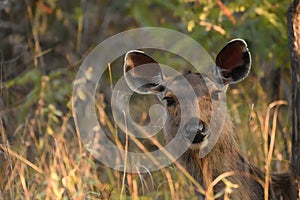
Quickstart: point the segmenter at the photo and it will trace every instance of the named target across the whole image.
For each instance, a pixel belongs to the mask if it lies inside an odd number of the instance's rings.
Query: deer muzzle
[[[193,118],[187,122],[184,127],[183,132],[184,130],[183,134],[184,138],[185,138],[193,144],[202,143],[204,140],[208,135],[208,128],[206,123],[201,120],[197,118]]]

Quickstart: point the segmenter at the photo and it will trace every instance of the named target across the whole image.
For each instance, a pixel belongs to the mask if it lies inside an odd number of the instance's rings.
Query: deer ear
[[[223,79],[223,83],[226,84],[231,84],[239,82],[245,78],[248,74],[250,70],[251,66],[251,56],[246,43],[244,40],[240,39],[236,39],[231,41],[219,52],[219,53],[216,58],[216,64],[219,69]]]
[[[127,83],[131,90],[138,93],[145,94],[161,92],[166,88],[162,85],[164,82],[164,77],[161,69],[157,61],[147,55],[141,51],[133,50],[128,52],[125,56],[124,63],[124,76]]]

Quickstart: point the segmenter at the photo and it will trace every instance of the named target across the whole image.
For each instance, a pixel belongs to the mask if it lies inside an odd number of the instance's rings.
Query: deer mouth
[[[208,134],[207,132],[205,136],[202,134],[196,134],[195,138],[194,139],[189,147],[190,149],[195,150],[200,150],[205,148],[208,144]]]
[[[197,132],[196,136],[195,134],[193,141],[192,139],[192,144],[198,144],[203,142],[205,138],[206,136],[207,138],[207,133],[205,132]]]

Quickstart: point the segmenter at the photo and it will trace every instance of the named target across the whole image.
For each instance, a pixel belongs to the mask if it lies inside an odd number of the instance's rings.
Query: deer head
[[[195,150],[205,148],[211,136],[215,131],[211,121],[213,109],[212,107],[219,104],[225,96],[226,89],[228,84],[233,84],[241,81],[248,75],[251,64],[251,57],[244,40],[236,39],[229,42],[218,54],[215,61],[215,66],[213,66],[212,73],[208,74],[190,72],[182,76],[177,76],[170,79],[167,79],[159,63],[153,58],[141,51],[135,50],[130,51],[125,55],[124,64],[124,76],[127,83],[131,90],[141,94],[156,94],[159,100],[165,105],[167,112],[167,120],[164,129],[164,134],[167,142],[173,139],[177,133],[190,144],[189,148]],[[184,109],[188,114],[197,110],[197,114],[187,119],[182,115]],[[179,91],[179,97],[173,90]],[[179,126],[184,121],[183,126]]]

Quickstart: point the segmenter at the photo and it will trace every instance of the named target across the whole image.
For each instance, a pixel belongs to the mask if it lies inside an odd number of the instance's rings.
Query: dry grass
[[[140,174],[122,173],[104,166],[92,157],[88,151],[83,147],[75,131],[70,110],[64,112],[51,105],[46,105],[44,101],[44,91],[41,89],[39,103],[33,115],[28,115],[26,121],[15,130],[14,137],[19,139],[10,142],[7,138],[9,133],[1,132],[3,142],[0,147],[1,155],[1,196],[5,199],[125,199],[196,199],[194,184],[198,187],[200,192],[206,193],[185,170],[179,163],[148,174]],[[283,158],[282,142],[278,139],[277,120],[282,117],[278,109],[280,105],[286,105],[286,101],[276,101],[268,105],[264,111],[248,107],[244,113],[237,112],[241,121],[237,129],[240,143],[252,161],[266,171],[266,181],[269,177],[269,173],[275,170],[288,170],[288,164],[276,161]],[[231,107],[231,112],[240,107],[245,107],[247,103],[238,97],[244,89],[237,88],[229,91]],[[229,172],[217,178],[213,183],[214,185],[219,181],[224,181],[228,187],[225,191],[229,192],[238,186],[225,180],[233,172]],[[148,151],[146,146],[134,138],[130,138],[144,151]],[[113,124],[107,116],[103,124]],[[152,142],[158,146],[161,144],[155,138]],[[115,132],[116,127],[110,126],[110,131]],[[245,94],[247,102],[252,100]],[[103,103],[96,106],[103,107]],[[268,188],[267,181],[264,188]],[[249,126],[245,123],[248,119]],[[6,130],[3,126],[0,130]],[[46,81],[47,77],[42,78]],[[236,120],[237,116],[232,118]],[[46,83],[42,81],[42,85]]]

